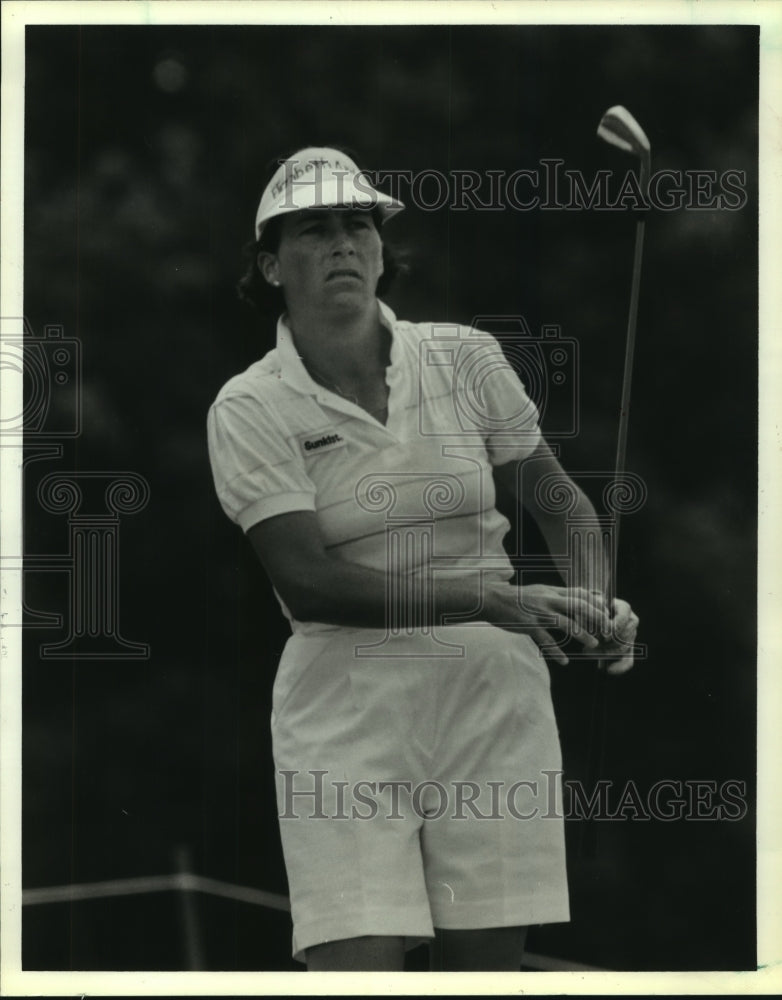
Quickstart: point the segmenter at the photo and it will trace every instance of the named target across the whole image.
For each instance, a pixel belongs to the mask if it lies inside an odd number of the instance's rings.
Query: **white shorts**
[[[551,701],[548,669],[533,640],[483,623],[440,629],[440,637],[455,645],[445,656],[431,656],[431,643],[418,634],[398,636],[374,649],[376,656],[357,655],[356,647],[379,642],[385,634],[377,630],[341,630],[291,637],[284,650],[273,690],[272,732],[281,834],[291,898],[294,958],[303,961],[306,948],[333,940],[368,935],[404,936],[409,946],[434,935],[434,928],[464,929],[536,924],[569,920],[560,784],[561,754]]]

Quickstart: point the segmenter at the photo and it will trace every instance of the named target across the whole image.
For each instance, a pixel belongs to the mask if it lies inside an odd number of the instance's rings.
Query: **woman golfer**
[[[495,478],[510,488],[536,519],[553,554],[567,563],[568,531],[564,513],[546,500],[545,484],[565,484],[576,499],[569,512],[587,527],[596,516],[588,500],[567,478],[541,436],[535,408],[492,336],[455,325],[402,322],[377,297],[390,268],[380,229],[404,205],[372,187],[353,161],[338,149],[307,148],[283,161],[263,192],[256,218],[256,281],[280,302],[276,348],[222,388],[208,416],[209,449],[218,496],[228,516],[245,531],[273,584],[291,628],[273,688],[272,730],[281,834],[291,898],[294,956],[313,970],[402,970],[405,948],[431,938],[433,970],[519,970],[527,925],[569,920],[562,816],[555,797],[561,762],[545,655],[568,662],[555,637],[575,637],[618,671],[630,666],[637,619],[625,602],[604,603],[602,567],[585,563],[567,587],[515,586],[502,542],[510,524],[495,508]]]

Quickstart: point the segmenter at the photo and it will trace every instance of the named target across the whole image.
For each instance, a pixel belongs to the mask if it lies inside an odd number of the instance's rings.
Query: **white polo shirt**
[[[388,418],[385,426],[363,409],[314,382],[303,365],[285,317],[278,320],[276,348],[223,386],[208,413],[209,452],[218,497],[227,515],[245,531],[264,519],[295,511],[315,511],[329,552],[346,561],[405,576],[430,569],[457,574],[481,572],[509,580],[513,570],[501,544],[510,524],[496,509],[491,466],[530,455],[540,442],[537,411],[493,336],[456,324],[414,323],[398,320],[386,305],[379,301],[381,320],[392,333],[388,386]],[[338,626],[296,622],[280,601],[295,633],[318,631]]]

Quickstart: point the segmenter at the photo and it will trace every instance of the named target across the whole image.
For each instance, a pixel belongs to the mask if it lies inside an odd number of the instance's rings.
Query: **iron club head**
[[[598,126],[597,135],[605,141],[628,153],[639,158],[641,170],[641,185],[644,190],[650,174],[650,144],[648,138],[643,130],[631,113],[621,105],[617,105],[608,109],[604,114]]]
[[[646,134],[630,112],[621,105],[617,105],[608,109],[603,116],[597,130],[598,136],[613,145],[640,158],[650,153],[650,144]]]

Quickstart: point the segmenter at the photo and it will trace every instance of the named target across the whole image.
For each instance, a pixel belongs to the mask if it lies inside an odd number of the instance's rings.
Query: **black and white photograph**
[[[2,994],[211,993],[437,992],[443,973],[479,973],[477,993],[684,992],[696,979],[720,993],[780,989],[774,798],[779,750],[774,612],[779,591],[773,405],[781,354],[774,344],[782,17],[772,3],[621,5],[519,4],[9,3],[3,9],[2,567]]]

